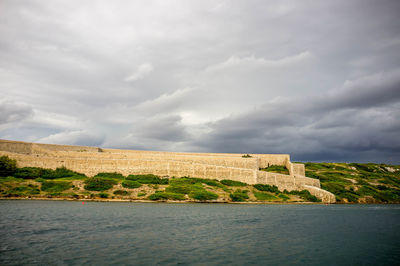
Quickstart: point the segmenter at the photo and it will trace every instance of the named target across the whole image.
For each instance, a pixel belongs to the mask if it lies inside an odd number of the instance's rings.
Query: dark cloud
[[[344,161],[379,160],[372,154],[378,154],[386,161],[397,162],[400,158],[400,103],[399,91],[400,85],[400,77],[392,73],[379,75],[381,82],[363,82],[366,80],[375,79],[376,75],[363,78],[359,81],[346,82],[342,88],[326,93],[322,96],[316,95],[301,99],[297,98],[283,103],[273,103],[264,105],[264,107],[249,113],[220,120],[210,125],[212,131],[201,138],[195,143],[200,147],[204,147],[208,150],[230,152],[290,153],[298,160],[340,160]]]
[[[8,100],[0,102],[0,137],[21,140],[127,148],[184,151],[245,152],[290,153],[298,160],[369,160],[399,162],[399,143],[395,136],[399,135],[400,61],[400,3],[394,0],[375,1],[371,0],[303,1],[228,1],[224,0],[184,1],[114,1],[101,0],[92,2],[33,0],[23,4],[19,1],[6,0],[0,2],[0,94]]]
[[[9,101],[4,99],[0,99],[0,125],[20,122],[28,118],[33,115],[32,109],[31,107],[24,104],[18,103],[13,101]]]

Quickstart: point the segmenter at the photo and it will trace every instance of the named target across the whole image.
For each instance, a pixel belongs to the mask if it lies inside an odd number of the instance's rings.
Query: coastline
[[[66,201],[89,202],[121,202],[144,203],[179,203],[183,204],[190,203],[205,204],[203,203],[210,204],[256,204],[289,205],[293,204],[298,205],[328,205],[327,203],[317,202],[277,202],[267,201],[263,202],[257,201],[235,202],[225,201],[200,201],[186,200],[182,201],[170,200],[162,200],[154,201],[150,200],[132,199],[80,199],[61,197],[57,198],[37,197],[0,197],[0,200],[37,200],[60,201]],[[337,204],[336,202],[332,204]]]

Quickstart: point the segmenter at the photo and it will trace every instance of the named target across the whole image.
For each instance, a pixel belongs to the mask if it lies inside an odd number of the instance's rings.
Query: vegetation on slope
[[[277,165],[272,165],[266,168],[260,168],[259,170],[263,171],[272,172],[288,175],[289,175],[289,171],[288,170],[285,166]]]
[[[306,163],[306,176],[319,179],[321,183],[322,188],[335,194],[337,202],[366,203],[400,203],[400,166],[398,165],[349,163],[351,164],[339,163]]]
[[[134,200],[148,200],[161,201],[172,200],[179,201],[220,202],[320,202],[317,198],[305,190],[301,191],[281,191],[275,186],[262,184],[250,185],[241,182],[230,180],[217,180],[187,177],[177,178],[160,177],[152,174],[144,175],[130,175],[126,177],[118,173],[100,173],[93,177],[89,177],[62,167],[55,170],[32,167],[17,168],[15,161],[3,155],[0,159],[0,197],[55,197],[81,199],[99,199],[104,198]],[[369,164],[312,163],[306,163],[306,176],[320,179],[322,188],[334,193],[339,202],[391,203],[400,202],[400,166]]]

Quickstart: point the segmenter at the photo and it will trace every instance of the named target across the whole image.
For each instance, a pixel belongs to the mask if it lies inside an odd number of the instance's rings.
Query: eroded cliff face
[[[275,185],[281,190],[308,190],[312,194],[326,202],[335,202],[335,196],[331,193],[321,189],[319,180],[305,177],[304,170],[304,165],[291,163],[289,154],[253,154],[243,158],[243,154],[211,153],[187,153],[105,149],[95,147],[60,145],[30,143],[4,140],[0,140],[0,155],[7,155],[11,158],[16,159],[19,167],[29,166],[55,169],[62,166],[75,171],[83,173],[89,176],[93,176],[100,172],[117,172],[124,175],[135,174],[153,174],[161,176],[173,176],[178,177],[187,176],[220,180],[227,179],[244,182],[250,184],[266,184]],[[289,175],[277,174],[258,170],[269,165],[283,165],[289,170]]]

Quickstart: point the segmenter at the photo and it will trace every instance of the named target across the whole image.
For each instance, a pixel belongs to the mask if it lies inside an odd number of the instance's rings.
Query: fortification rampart
[[[135,174],[153,174],[161,176],[173,176],[178,177],[187,176],[222,180],[227,179],[253,184],[257,183],[275,185],[281,190],[300,190],[307,189],[311,193],[327,202],[335,202],[334,195],[320,188],[319,180],[305,177],[304,164],[294,164],[290,162],[290,156],[286,154],[251,154],[251,157],[245,158],[240,154],[196,153],[161,152],[108,149],[93,147],[61,145],[41,144],[12,141],[0,140],[0,155],[7,155],[11,158],[16,159],[19,167],[39,167],[55,169],[64,166],[72,170],[83,173],[89,176],[93,176],[100,172],[118,172],[124,175]],[[259,171],[259,168],[264,168],[272,165],[282,165],[289,169],[289,175]]]

